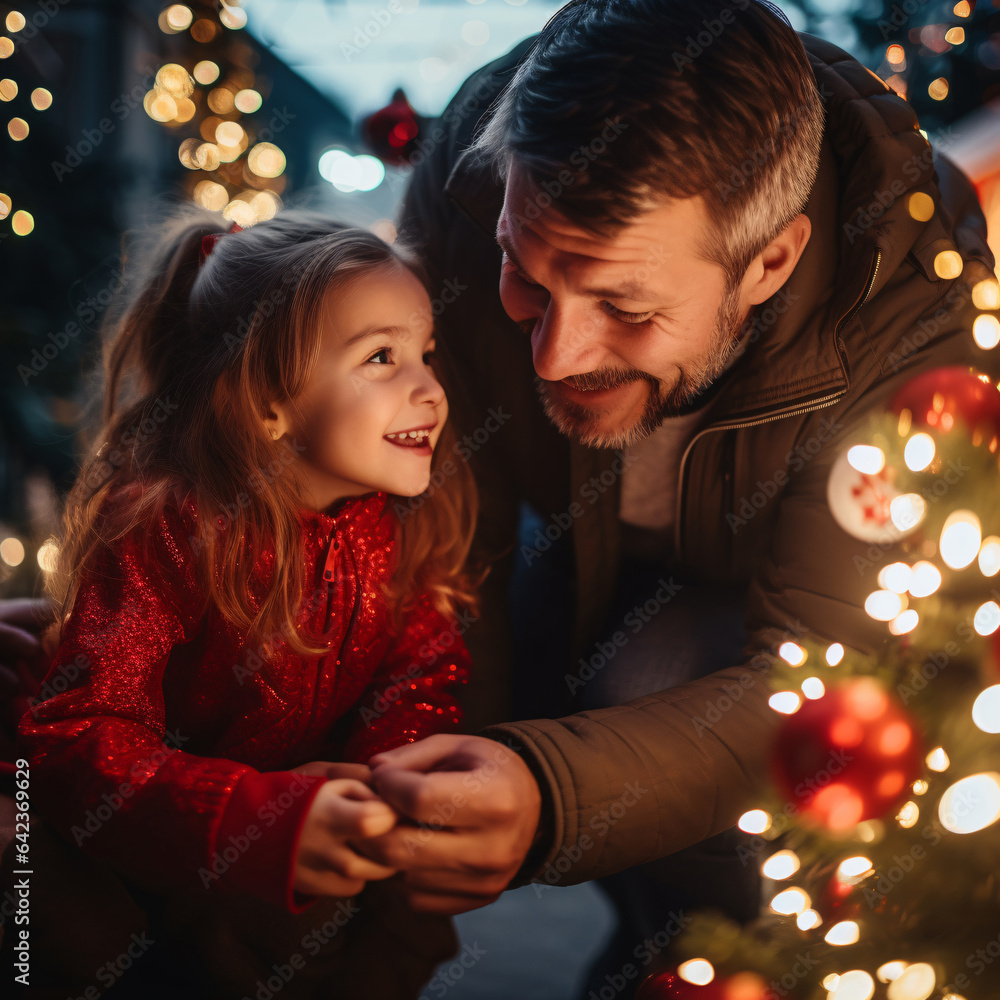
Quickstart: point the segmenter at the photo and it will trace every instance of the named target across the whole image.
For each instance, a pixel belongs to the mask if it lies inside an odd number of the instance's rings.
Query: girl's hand
[[[295,773],[324,777],[330,780],[342,778],[351,778],[371,786],[371,768],[364,764],[327,761],[312,761],[291,769]]]
[[[362,891],[367,881],[386,879],[396,873],[396,869],[379,864],[357,853],[351,846],[350,840],[379,836],[391,830],[397,822],[397,813],[379,799],[375,793],[358,779],[339,778],[325,783],[314,799],[300,836],[296,858],[294,888],[304,894],[347,897],[356,895]]]

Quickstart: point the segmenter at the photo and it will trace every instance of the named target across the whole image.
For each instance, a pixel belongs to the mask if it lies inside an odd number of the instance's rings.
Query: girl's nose
[[[423,376],[418,381],[415,391],[415,400],[416,404],[429,403],[439,407],[445,400],[445,390],[434,374],[429,368],[425,368]]]

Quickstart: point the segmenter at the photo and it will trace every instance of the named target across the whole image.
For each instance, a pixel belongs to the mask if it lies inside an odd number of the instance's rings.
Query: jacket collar
[[[841,334],[847,322],[866,300],[877,294],[906,258],[931,281],[937,282],[933,260],[942,249],[955,249],[993,268],[981,218],[958,228],[941,202],[931,146],[921,132],[912,108],[873,73],[847,53],[822,39],[800,32],[825,106],[827,120],[820,169],[806,212],[813,226],[810,242],[791,277],[776,295],[757,309],[738,363],[732,366],[713,392],[713,420],[752,422],[819,406],[849,389],[850,364],[846,356],[858,347],[845,344]],[[479,163],[470,147],[458,157],[443,189],[449,198],[493,239],[504,196],[504,186],[494,180],[490,168]],[[909,212],[909,195],[918,190],[928,193],[935,201],[935,214],[929,222],[914,221]],[[531,48],[525,43],[520,57]]]
[[[304,525],[316,528],[323,533],[337,529],[353,529],[363,531],[370,529],[382,517],[388,502],[388,493],[376,491],[338,501],[323,510],[316,510],[306,507],[300,507],[298,512],[300,520]]]

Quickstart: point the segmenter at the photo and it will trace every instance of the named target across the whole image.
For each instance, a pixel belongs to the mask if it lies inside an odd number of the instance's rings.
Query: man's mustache
[[[601,369],[564,378],[562,382],[580,391],[588,391],[612,389],[618,388],[640,380],[650,381],[655,384],[657,380],[650,375],[634,368],[619,367]]]

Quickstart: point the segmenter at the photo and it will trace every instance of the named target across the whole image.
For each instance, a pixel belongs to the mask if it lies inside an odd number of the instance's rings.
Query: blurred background
[[[38,593],[57,529],[59,506],[77,468],[81,428],[97,417],[97,390],[91,379],[99,325],[120,282],[123,236],[172,203],[191,198],[245,225],[269,217],[283,204],[324,209],[393,238],[393,220],[428,128],[467,76],[541,28],[559,4],[543,0],[260,0],[173,4],[144,0],[41,0],[0,7],[0,464],[0,597]],[[853,53],[915,107],[924,129],[974,180],[990,221],[994,251],[1000,251],[1000,0],[801,0],[778,3],[796,28],[820,35]],[[583,964],[612,931],[610,911],[587,886],[564,891],[523,889],[460,921],[468,958],[436,984],[453,997],[573,997]]]

